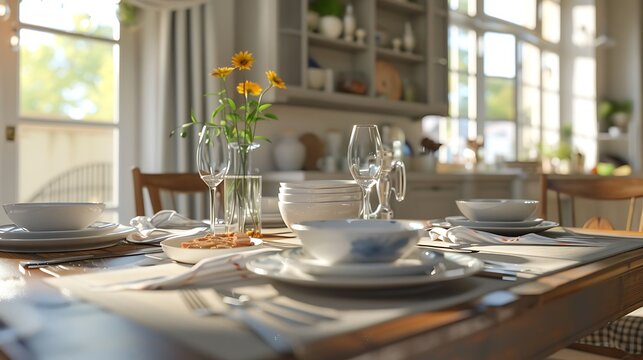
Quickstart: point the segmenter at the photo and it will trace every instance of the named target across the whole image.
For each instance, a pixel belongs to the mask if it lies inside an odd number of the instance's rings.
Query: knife
[[[124,257],[129,256],[133,256],[163,252],[162,248],[153,247],[155,248],[150,248],[122,254],[98,254],[64,257],[46,260],[24,261],[20,262],[20,267],[27,269],[38,268],[66,263],[79,261],[100,259]]]

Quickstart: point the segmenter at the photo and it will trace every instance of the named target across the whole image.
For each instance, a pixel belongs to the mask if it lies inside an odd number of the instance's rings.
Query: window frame
[[[515,125],[515,142],[513,152],[516,160],[520,160],[520,150],[523,144],[521,129],[527,125],[522,114],[523,100],[523,85],[532,88],[536,88],[532,84],[522,83],[523,73],[521,54],[522,43],[528,43],[540,50],[541,64],[539,91],[540,95],[540,123],[538,127],[539,137],[539,158],[543,157],[543,132],[545,131],[542,119],[544,114],[543,101],[546,93],[552,93],[551,89],[546,89],[543,83],[542,68],[543,53],[548,52],[558,55],[560,70],[562,59],[562,42],[554,43],[545,40],[542,36],[541,0],[536,1],[537,12],[536,27],[532,29],[484,14],[484,0],[475,0],[476,13],[472,16],[457,10],[449,9],[449,26],[455,26],[460,29],[473,31],[476,35],[477,41],[477,66],[476,81],[477,85],[476,94],[476,111],[477,115],[476,119],[468,118],[476,122],[478,136],[484,135],[485,129],[485,122],[492,121],[513,121]],[[512,80],[514,86],[513,103],[515,111],[515,119],[496,119],[488,118],[486,113],[485,98],[486,81],[487,77],[484,73],[484,61],[483,46],[484,36],[486,32],[506,33],[515,36],[515,53],[516,75]],[[558,102],[559,124],[562,117],[561,101]],[[557,93],[559,100],[563,95],[559,86]],[[459,115],[457,118],[453,117],[453,121],[464,119]],[[562,14],[562,5],[560,1],[552,0],[560,5]],[[558,79],[560,85],[561,78],[559,70]],[[449,68],[449,74],[454,72]]]

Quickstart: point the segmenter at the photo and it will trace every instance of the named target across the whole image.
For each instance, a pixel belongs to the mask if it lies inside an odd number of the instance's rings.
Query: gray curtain
[[[139,46],[141,99],[139,112],[140,120],[139,138],[140,144],[139,166],[143,172],[196,172],[195,155],[198,141],[197,128],[192,129],[185,139],[178,136],[169,137],[170,132],[189,120],[192,112],[200,119],[207,118],[217,102],[214,97],[207,97],[203,94],[216,92],[216,80],[208,75],[212,68],[222,63],[219,54],[224,53],[225,64],[229,62],[228,55],[218,48],[223,47],[226,52],[232,46],[231,41],[227,41],[223,29],[231,25],[234,5],[232,1],[210,0],[200,5],[178,9],[141,9]],[[207,218],[208,212],[204,210],[207,199],[194,200],[184,197],[179,199],[176,208],[186,215],[196,218]]]

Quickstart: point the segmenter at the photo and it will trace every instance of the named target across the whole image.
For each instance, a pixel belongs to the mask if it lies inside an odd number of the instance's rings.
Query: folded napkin
[[[94,289],[107,291],[126,290],[139,290],[174,289],[198,285],[207,285],[239,280],[251,276],[246,268],[246,264],[250,261],[258,257],[271,253],[275,253],[282,250],[271,248],[261,248],[238,253],[222,255],[203,259],[194,265],[188,270],[180,274],[141,279],[104,285],[95,286]]]
[[[571,237],[567,237],[551,238],[531,233],[522,236],[512,237],[498,235],[461,226],[457,226],[447,230],[444,239],[456,244],[466,245],[489,244],[498,245],[496,244],[515,245],[547,245],[570,246],[600,246],[605,245],[601,242],[590,239],[578,239]]]
[[[127,240],[134,243],[157,243],[168,238],[177,236],[186,237],[205,235],[208,230],[208,224],[203,222],[191,219],[172,210],[162,210],[151,217],[137,216],[130,221],[130,225],[136,228],[139,231],[128,235]]]

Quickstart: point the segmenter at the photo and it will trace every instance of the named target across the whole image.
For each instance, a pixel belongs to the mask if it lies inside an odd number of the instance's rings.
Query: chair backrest
[[[154,213],[164,209],[161,199],[161,191],[167,191],[171,193],[207,193],[209,189],[197,173],[142,173],[138,167],[134,167],[132,170],[134,185],[136,215],[140,216],[145,215],[144,189],[147,189],[149,196],[153,212]]]
[[[561,194],[568,196],[571,202],[571,212],[572,226],[576,226],[575,221],[575,213],[574,198],[582,198],[594,200],[629,200],[629,203],[625,230],[632,230],[634,219],[635,206],[637,199],[643,197],[643,178],[623,177],[600,177],[550,176],[542,174],[541,179],[541,217],[547,219],[547,199],[548,191],[554,191],[556,195],[558,218],[559,223],[561,218]],[[640,216],[638,231],[643,231],[643,209]],[[593,222],[589,221],[585,224],[601,225],[601,219],[595,218]]]

